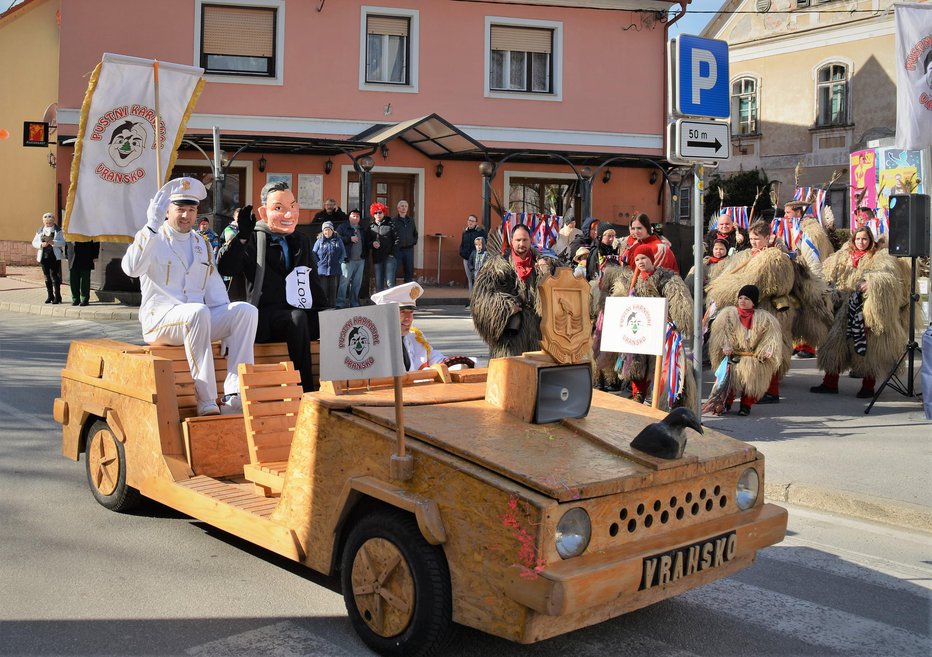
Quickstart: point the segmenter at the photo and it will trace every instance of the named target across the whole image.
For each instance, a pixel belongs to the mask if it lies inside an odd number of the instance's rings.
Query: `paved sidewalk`
[[[932,533],[932,422],[925,420],[919,398],[908,399],[889,388],[885,389],[869,415],[863,414],[869,400],[854,398],[861,381],[842,377],[838,396],[809,394],[809,388],[822,380],[814,360],[796,360],[782,385],[781,404],[754,406],[750,416],[703,417],[704,425],[755,445],[767,458],[766,496],[771,499]],[[92,301],[88,307],[72,307],[67,285],[63,286],[64,305],[44,304],[46,293],[40,267],[7,267],[7,278],[0,277],[0,309],[39,315],[99,320],[130,320],[138,318],[138,308],[117,302]],[[469,300],[466,289],[427,287],[422,305],[463,306]],[[711,388],[712,374],[706,371],[704,392]],[[917,357],[915,385],[918,393],[920,361]]]

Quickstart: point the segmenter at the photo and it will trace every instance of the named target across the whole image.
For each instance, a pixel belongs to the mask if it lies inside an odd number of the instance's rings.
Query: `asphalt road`
[[[50,415],[69,341],[78,337],[108,337],[139,342],[136,322],[89,322],[0,313],[0,610],[0,656],[226,656],[369,655],[349,626],[337,583],[150,501],[131,515],[114,514],[97,505],[86,488],[83,461],[77,464],[60,457],[60,432]],[[519,646],[462,627],[446,654],[456,656],[688,656],[926,656],[932,653],[930,602],[932,566],[929,536],[793,508],[790,514],[790,533],[783,543],[763,551],[753,567],[737,575],[635,613],[535,645]],[[437,308],[426,310],[418,321],[435,344],[448,354],[485,355],[463,309]]]

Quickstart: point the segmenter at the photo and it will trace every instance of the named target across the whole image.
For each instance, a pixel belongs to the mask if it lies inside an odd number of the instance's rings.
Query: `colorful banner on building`
[[[932,146],[932,6],[925,4],[895,4],[897,92],[896,146],[901,149],[920,150]]]
[[[129,242],[146,220],[146,207],[160,187],[156,161],[156,147],[160,148],[163,180],[173,168],[177,149],[184,134],[184,128],[203,86],[203,69],[162,62],[158,63],[160,134],[156,140],[155,61],[106,53],[92,74],[82,107],[63,227],[68,240],[80,241],[92,238],[98,241]]]
[[[562,217],[555,215],[549,215],[538,213],[516,212],[506,212],[504,216],[501,229],[502,239],[502,255],[506,251],[510,244],[511,231],[520,224],[527,226],[531,234],[532,246],[541,251],[552,249],[557,240],[562,222]]]
[[[850,200],[849,204],[850,210],[849,225],[853,228],[857,215],[857,208],[864,206],[873,208],[877,207],[876,172],[877,165],[876,158],[876,153],[872,148],[867,150],[857,151],[850,154]]]

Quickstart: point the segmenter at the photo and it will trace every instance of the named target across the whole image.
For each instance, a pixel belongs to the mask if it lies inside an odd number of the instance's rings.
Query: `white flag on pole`
[[[896,148],[909,150],[920,150],[932,146],[932,4],[895,4],[896,43],[897,99]]]
[[[68,239],[94,238],[99,241],[129,242],[146,220],[145,213],[149,201],[159,189],[156,161],[154,61],[106,53],[92,75],[82,107],[63,227]],[[161,118],[161,157],[163,182],[173,167],[178,146],[183,137],[185,125],[203,86],[203,69],[159,61],[159,111]]]
[[[606,299],[603,320],[601,347],[602,352],[614,352],[659,355],[663,355],[666,326],[666,310],[667,300],[663,297],[610,297]]]
[[[367,379],[400,376],[406,372],[403,362],[399,307],[397,303],[386,304],[321,312],[319,316],[320,328],[320,380]]]

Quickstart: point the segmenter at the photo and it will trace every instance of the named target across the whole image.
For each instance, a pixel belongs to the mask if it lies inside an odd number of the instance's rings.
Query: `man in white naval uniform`
[[[416,307],[416,299],[423,294],[423,288],[416,282],[409,282],[385,290],[372,295],[370,300],[379,305],[394,303],[399,304],[402,339],[404,348],[403,357],[407,372],[415,371],[445,361],[446,357],[443,353],[431,346],[420,330],[412,326],[414,314]]]
[[[140,278],[142,298],[139,314],[144,340],[149,344],[184,345],[195,388],[198,416],[220,414],[211,341],[221,339],[227,352],[227,367],[222,404],[224,413],[242,412],[237,369],[240,363],[253,363],[253,346],[257,322],[257,308],[246,302],[230,302],[226,289],[215,265],[213,253],[209,243],[193,229],[197,218],[198,203],[206,197],[206,189],[200,181],[192,178],[180,178],[167,182],[150,202],[147,212],[147,224],[137,232],[122,261],[122,269],[127,275]]]

